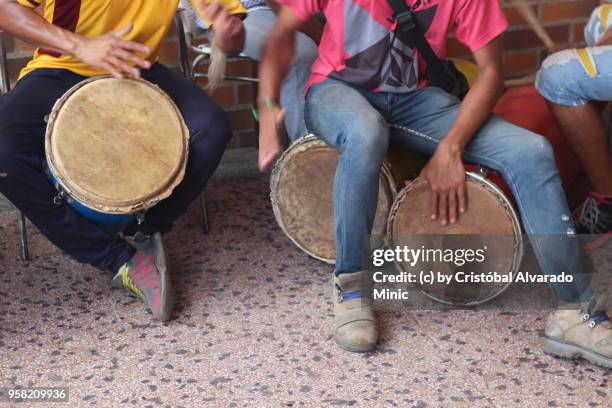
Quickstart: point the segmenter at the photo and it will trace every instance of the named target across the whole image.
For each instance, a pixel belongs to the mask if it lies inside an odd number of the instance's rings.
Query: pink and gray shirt
[[[358,87],[379,92],[406,93],[426,85],[424,62],[410,45],[410,41],[394,30],[393,11],[386,0],[278,0],[289,7],[300,20],[306,21],[314,14],[323,12],[327,21],[319,48],[319,57],[313,65],[308,87],[329,78],[337,79]],[[473,52],[477,51],[504,32],[508,25],[498,0],[405,0],[414,13],[420,27],[426,27],[426,37],[439,57],[444,58],[446,54],[446,40],[449,32],[454,31],[457,38]]]

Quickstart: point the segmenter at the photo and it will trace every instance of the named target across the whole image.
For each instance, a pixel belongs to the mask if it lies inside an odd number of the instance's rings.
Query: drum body
[[[396,264],[399,270],[416,272],[433,270],[447,275],[462,272],[488,273],[494,271],[506,276],[519,270],[523,255],[523,244],[519,220],[510,202],[497,186],[476,173],[467,173],[467,183],[468,207],[465,213],[460,216],[458,223],[442,227],[439,222],[430,220],[430,191],[426,188],[411,190],[409,186],[399,193],[390,213],[387,230],[390,248],[403,247],[414,249],[449,250],[484,249],[484,262],[469,262],[459,266],[451,262],[428,261],[420,262],[413,266],[401,263]],[[421,291],[430,298],[443,303],[462,306],[474,306],[485,302],[501,294],[511,284],[506,282],[494,283],[455,283],[447,284],[437,284],[420,286]]]
[[[339,156],[339,151],[312,135],[297,140],[280,158],[273,170],[271,180],[271,200],[276,219],[284,233],[302,250],[312,257],[331,264],[335,263],[336,254],[333,203],[333,187]],[[396,193],[395,182],[386,163],[381,169],[377,212],[373,228],[373,247],[382,247],[387,217]]]
[[[159,202],[168,197],[184,177],[188,154],[189,132],[177,107],[167,95],[156,86],[145,81],[129,79],[119,80],[109,77],[97,77],[81,82],[68,91],[55,105],[49,119],[45,140],[46,157],[49,176],[59,192],[58,199],[64,199],[84,216],[112,231],[119,232],[129,223],[135,220],[134,214],[142,214]]]

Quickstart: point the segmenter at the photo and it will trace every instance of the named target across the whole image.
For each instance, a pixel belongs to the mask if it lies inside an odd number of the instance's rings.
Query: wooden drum
[[[333,206],[333,186],[339,155],[338,151],[313,135],[309,135],[295,142],[281,157],[274,168],[271,180],[271,200],[276,219],[284,233],[302,250],[312,257],[331,264],[335,263],[336,254]],[[396,193],[395,182],[386,163],[381,170],[378,205],[373,228],[373,236],[378,238],[378,242],[372,242],[373,249],[383,245],[382,238],[385,231],[387,218]]]
[[[390,248],[405,247],[413,249],[450,250],[459,250],[485,248],[484,262],[472,262],[459,266],[451,262],[427,260],[413,265],[400,263],[396,264],[399,270],[419,273],[421,270],[439,272],[446,275],[471,272],[488,274],[493,271],[506,276],[519,270],[523,255],[523,244],[519,220],[509,200],[497,186],[479,174],[468,172],[467,184],[468,208],[455,225],[442,226],[439,222],[430,220],[430,191],[426,186],[413,191],[409,186],[400,192],[390,212],[387,230]],[[492,283],[460,283],[454,282],[449,285],[443,283],[419,286],[423,293],[434,300],[448,304],[464,306],[471,306],[481,304],[501,294],[511,284],[506,282]]]
[[[184,177],[188,154],[189,132],[178,109],[171,99],[156,86],[143,80],[126,79],[120,80],[109,77],[98,77],[81,82],[68,91],[54,106],[47,128],[45,144],[49,176],[60,192],[58,197],[66,200],[83,215],[101,224],[111,225],[119,229],[134,219],[134,214],[142,213],[169,196]]]

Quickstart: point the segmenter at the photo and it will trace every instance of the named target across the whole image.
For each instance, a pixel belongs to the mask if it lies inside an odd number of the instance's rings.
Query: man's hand
[[[260,106],[259,147],[259,156],[258,163],[260,171],[265,171],[274,161],[281,152],[280,129],[283,123],[285,116],[285,110],[277,105],[272,106]]]
[[[467,205],[467,198],[465,180],[465,169],[461,159],[461,153],[459,149],[454,147],[443,140],[439,145],[435,153],[422,171],[418,179],[412,183],[413,188],[418,188],[429,183],[431,190],[430,194],[431,200],[431,220],[439,219],[442,225],[453,224],[457,222],[459,214],[465,212]]]
[[[129,77],[140,78],[140,69],[150,69],[151,63],[138,56],[137,52],[147,55],[151,52],[147,46],[135,42],[123,40],[123,37],[129,33],[132,29],[131,23],[129,26],[118,31],[93,38],[88,38],[82,37],[75,47],[73,54],[75,57],[92,67],[103,69],[107,71],[117,79],[122,79],[126,73]]]
[[[216,3],[196,2],[196,7],[199,14],[206,17],[210,21],[214,35],[214,40],[216,44],[221,50],[227,54],[236,54],[242,51],[245,36],[243,23],[241,19],[235,15],[229,13],[227,9]]]

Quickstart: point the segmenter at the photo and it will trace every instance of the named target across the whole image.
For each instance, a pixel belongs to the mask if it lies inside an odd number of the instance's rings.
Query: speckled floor
[[[307,257],[293,246],[277,228],[269,203],[266,177],[216,180],[208,188],[214,230],[208,235],[201,234],[198,209],[193,207],[166,238],[176,289],[177,319],[166,325],[152,322],[139,301],[110,286],[110,275],[73,262],[56,250],[36,231],[30,227],[33,262],[20,263],[15,235],[14,212],[0,212],[0,387],[17,385],[68,386],[71,394],[68,406],[269,407],[287,406],[512,407],[612,407],[611,370],[545,356],[539,346],[547,312],[453,311],[390,311],[381,314],[382,338],[378,352],[362,355],[341,351],[330,338],[331,306],[328,298],[330,267]]]

